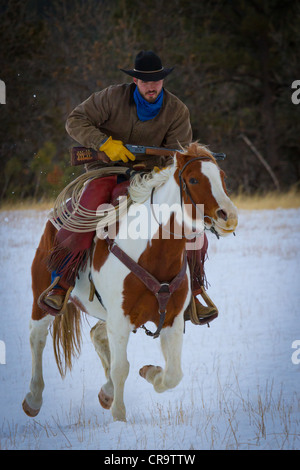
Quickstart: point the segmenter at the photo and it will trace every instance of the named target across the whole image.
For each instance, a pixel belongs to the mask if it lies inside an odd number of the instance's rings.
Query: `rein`
[[[160,282],[152,275],[130,257],[112,240],[107,235],[105,238],[110,252],[114,254],[126,267],[139,278],[144,284],[156,297],[158,301],[159,323],[156,331],[153,333],[147,329],[142,324],[142,328],[146,331],[147,335],[156,338],[159,336],[165,320],[167,303],[172,294],[181,284],[186,274],[187,264],[187,256],[185,251],[182,267],[179,272],[171,282]]]

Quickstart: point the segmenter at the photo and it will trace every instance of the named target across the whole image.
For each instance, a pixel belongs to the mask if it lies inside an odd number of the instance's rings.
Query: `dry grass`
[[[300,191],[293,187],[288,192],[278,192],[274,191],[263,193],[257,193],[253,195],[248,195],[242,192],[237,193],[230,196],[232,200],[238,209],[251,210],[270,210],[279,208],[288,209],[300,207]],[[17,210],[50,210],[53,206],[55,200],[46,200],[38,201],[30,199],[29,200],[11,201],[3,202],[0,207],[0,211]]]
[[[258,193],[254,195],[248,195],[241,192],[230,197],[238,209],[253,210],[273,210],[278,208],[287,209],[297,208],[300,207],[300,191],[293,187],[289,191],[285,192],[275,192],[277,191],[267,192],[262,194]]]
[[[54,200],[45,200],[37,201],[33,199],[25,199],[27,200],[10,201],[6,201],[1,203],[0,207],[0,211],[21,210],[49,210],[53,207],[54,203]]]
[[[219,379],[214,397],[203,396],[203,389],[194,390],[197,400],[192,396],[184,401],[166,401],[164,405],[153,401],[150,408],[136,409],[126,423],[114,423],[110,412],[92,411],[86,409],[85,389],[78,407],[71,402],[69,408],[47,418],[37,417],[20,426],[14,422],[4,422],[0,428],[0,450],[41,450],[49,448],[54,449],[112,449],[111,440],[115,450],[127,449],[146,450],[150,448],[164,449],[210,449],[214,450],[279,449],[299,449],[299,403],[295,394],[289,402],[284,400],[281,391],[274,392],[272,383],[266,382],[264,386],[257,386],[245,393],[241,391],[239,380],[237,376],[228,383],[222,383]]]

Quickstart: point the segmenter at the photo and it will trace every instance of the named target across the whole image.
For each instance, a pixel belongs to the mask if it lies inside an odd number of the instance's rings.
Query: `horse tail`
[[[72,370],[72,359],[79,356],[81,349],[81,320],[82,316],[79,308],[72,303],[68,302],[64,315],[56,316],[52,326],[53,346],[56,363],[59,371],[62,378],[64,378],[67,372]]]

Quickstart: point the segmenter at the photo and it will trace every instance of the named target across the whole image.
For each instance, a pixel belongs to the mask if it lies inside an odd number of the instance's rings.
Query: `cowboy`
[[[66,123],[66,130],[71,137],[85,147],[90,147],[101,152],[103,161],[87,165],[87,170],[103,165],[117,165],[147,169],[151,170],[156,166],[162,168],[168,164],[167,157],[158,157],[144,156],[142,162],[127,149],[123,143],[179,149],[188,145],[192,140],[192,131],[188,108],[174,95],[163,86],[164,80],[174,68],[164,68],[160,59],[153,51],[142,51],[136,56],[134,68],[129,70],[120,69],[133,78],[133,83],[114,85],[93,94],[71,112]],[[95,233],[73,233],[61,227],[56,236],[56,245],[50,258],[49,266],[52,271],[52,277],[59,276],[59,283],[44,297],[44,303],[58,311],[62,308],[67,290],[74,285],[78,270],[88,255]],[[116,176],[109,176],[92,180],[82,194],[80,204],[90,210],[96,210],[100,204],[110,202],[115,187],[124,181]],[[197,261],[194,272],[192,289],[195,297],[198,318],[216,314],[216,309],[202,305],[196,297],[203,282],[203,264],[208,242],[205,236],[205,245],[197,254]]]

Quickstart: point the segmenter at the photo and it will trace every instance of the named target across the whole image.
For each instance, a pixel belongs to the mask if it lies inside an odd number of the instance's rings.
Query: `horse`
[[[144,175],[138,174],[132,177],[129,188],[129,194],[132,201],[127,213],[120,216],[114,240],[107,235],[96,237],[92,258],[89,264],[80,270],[64,314],[54,318],[38,307],[38,298],[50,283],[50,275],[42,261],[52,247],[57,228],[48,220],[32,265],[33,305],[30,326],[30,342],[32,354],[32,374],[29,391],[23,400],[23,410],[30,417],[36,416],[41,409],[44,386],[42,364],[42,357],[49,328],[52,324],[53,342],[56,362],[62,377],[72,366],[72,360],[80,351],[80,323],[83,311],[99,320],[90,332],[91,340],[102,363],[107,381],[101,388],[98,396],[101,405],[111,411],[114,420],[126,421],[126,412],[124,402],[124,385],[129,372],[129,364],[126,351],[130,334],[141,326],[151,335],[159,338],[165,361],[165,366],[146,365],[138,372],[160,393],[177,386],[182,378],[181,357],[184,328],[184,313],[191,303],[191,276],[189,266],[186,262],[186,249],[189,239],[199,239],[205,228],[222,237],[233,233],[238,223],[237,209],[228,196],[222,171],[208,148],[198,143],[192,143],[186,150],[175,152],[173,163],[164,169]],[[143,236],[134,236],[132,226],[136,220],[139,209],[140,227],[149,226],[148,233]],[[148,322],[152,322],[158,329],[153,333],[144,326]],[[171,209],[158,214],[159,205]]]

